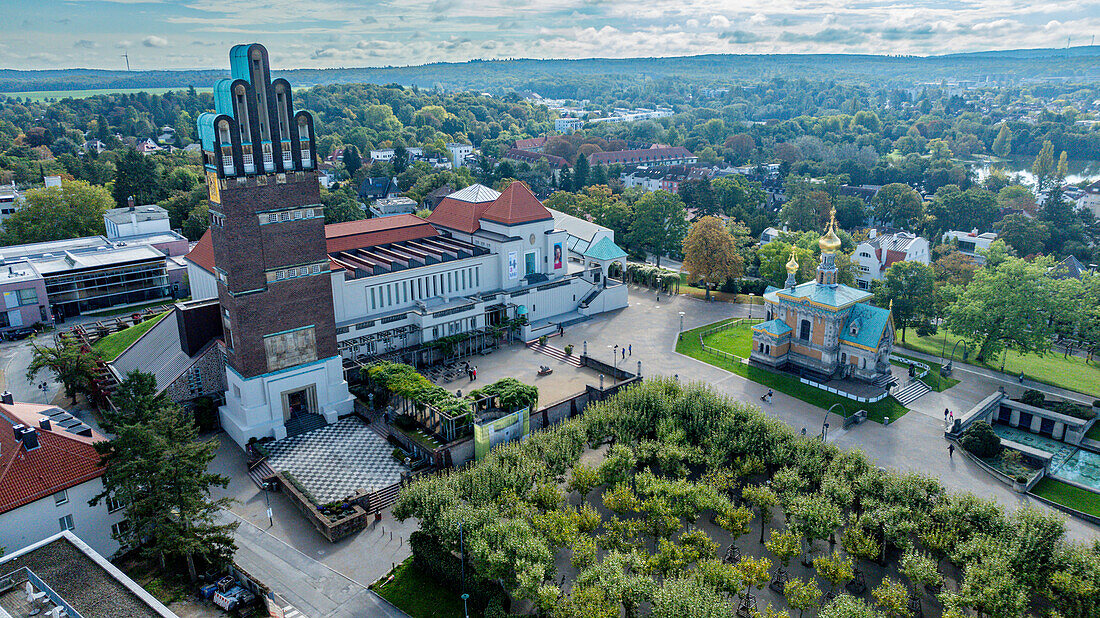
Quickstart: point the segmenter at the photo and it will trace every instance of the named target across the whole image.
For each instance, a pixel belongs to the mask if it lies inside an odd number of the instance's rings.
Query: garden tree
[[[1045,275],[1054,262],[1046,257],[1029,262],[1016,257],[1008,257],[996,266],[989,262],[976,272],[973,280],[950,307],[946,324],[951,331],[965,339],[972,348],[977,350],[977,361],[986,361],[1007,349],[1011,349],[1021,354],[1043,354],[1050,349],[1051,319],[1056,318],[1058,311],[1053,304],[1055,280]],[[994,245],[1004,246],[1002,241],[996,241]]]
[[[539,535],[527,521],[522,519],[507,519],[490,523],[471,532],[466,538],[465,543],[471,559],[480,565],[480,572],[488,578],[500,578],[509,589],[515,590],[521,598],[535,599],[539,586],[553,574],[553,554],[545,538]]]
[[[825,598],[831,598],[838,587],[843,585],[854,577],[854,565],[851,558],[835,549],[830,555],[823,555],[813,559],[813,566],[818,575],[830,583],[830,588]]]
[[[1056,166],[1055,177],[1056,181],[1060,184],[1064,181],[1068,171],[1068,154],[1064,149],[1060,155],[1059,160]]]
[[[756,147],[755,141],[751,135],[744,133],[739,133],[727,137],[723,145],[725,150],[729,153],[733,162],[739,165],[750,159]]]
[[[127,205],[129,197],[133,196],[137,205],[155,203],[160,197],[157,166],[153,158],[141,154],[132,148],[125,151],[116,161],[116,173],[112,190],[112,195],[119,208]]]
[[[816,583],[812,578],[806,581],[796,578],[792,578],[785,583],[783,589],[783,594],[791,608],[799,610],[799,618],[804,615],[805,610],[810,609],[816,609],[819,605],[821,597],[821,592]]]
[[[1076,545],[1069,548],[1064,547],[1060,553],[1061,563],[1057,569],[1049,575],[1048,587],[1040,593],[1049,600],[1056,611],[1064,618],[1085,618],[1093,616],[1100,605],[1100,552],[1090,551],[1085,546]]]
[[[747,221],[754,218],[753,214],[760,214],[765,201],[765,194],[759,183],[749,181],[746,177],[739,175],[735,175],[713,179],[710,184],[719,208],[728,216]]]
[[[588,159],[583,152],[578,155],[573,167],[573,190],[578,191],[582,190],[589,184],[589,164]]]
[[[644,249],[655,256],[658,268],[662,256],[675,255],[681,249],[682,241],[688,230],[688,223],[683,204],[678,196],[663,190],[660,190],[644,194],[634,205],[635,219],[631,225],[627,240],[631,246]]]
[[[685,207],[694,209],[694,214],[698,217],[719,214],[722,210],[710,180],[706,179],[692,179],[679,184],[677,193],[684,202]]]
[[[832,200],[828,192],[820,190],[815,190],[798,193],[783,205],[779,213],[779,218],[790,230],[799,231],[815,231],[823,229],[829,218],[832,206]]]
[[[586,500],[587,494],[594,488],[600,484],[600,476],[597,470],[584,464],[577,464],[572,469],[570,473],[569,490],[579,492],[582,504]]]
[[[973,186],[963,191],[956,185],[950,184],[941,187],[937,190],[929,208],[929,213],[934,219],[930,231],[932,237],[938,237],[948,230],[954,229],[968,231],[974,229],[981,231],[989,230],[999,214],[994,195],[982,187]]]
[[[715,520],[718,525],[732,536],[734,540],[749,532],[753,516],[751,510],[745,507],[733,507],[732,505],[721,510],[717,515]]]
[[[763,485],[746,485],[742,490],[742,498],[756,509],[758,518],[761,524],[760,544],[765,543],[765,531],[771,519],[772,509],[778,505],[779,501],[778,497],[774,491],[768,487]]]
[[[170,557],[185,559],[192,582],[198,581],[194,558],[198,555],[220,568],[231,560],[235,547],[232,535],[238,524],[221,525],[215,522],[222,510],[232,502],[230,498],[212,499],[211,488],[227,486],[229,478],[206,471],[216,454],[218,441],[198,441],[198,432],[190,413],[168,402],[154,399],[130,400],[136,405],[146,404],[154,407],[130,410],[130,418],[115,427],[116,437],[94,444],[105,466],[104,491],[90,501],[92,506],[109,497],[122,503],[131,526],[114,536],[123,546],[140,547],[144,555],[157,559],[164,570]]]
[[[740,278],[743,274],[743,258],[739,252],[734,236],[718,217],[706,216],[692,224],[686,237],[682,241],[684,258],[683,267],[689,274],[693,282],[703,280],[706,284],[706,297],[709,301],[711,287],[719,285],[730,279]]]
[[[1008,157],[1011,152],[1012,146],[1012,133],[1006,123],[1002,123],[992,145],[992,150],[995,155],[1002,158]]]
[[[396,142],[393,147],[394,153],[391,162],[395,174],[400,174],[408,168],[409,164],[409,156],[407,148],[403,142]]]
[[[900,563],[900,570],[909,580],[913,586],[912,597],[920,599],[920,588],[925,586],[933,588],[942,584],[942,575],[938,572],[936,561],[929,555],[910,546],[902,555]]]
[[[889,618],[909,618],[911,614],[908,608],[908,592],[903,584],[888,577],[883,578],[879,586],[872,590],[873,597]]]
[[[172,229],[180,228],[189,215],[197,206],[207,204],[208,192],[205,182],[198,182],[188,190],[174,190],[168,198],[157,204],[168,211],[170,223]]]
[[[932,317],[935,309],[935,273],[932,267],[915,261],[900,261],[893,264],[888,268],[883,277],[874,287],[875,302],[880,307],[891,307],[895,328],[902,328],[902,342],[904,342],[907,328],[920,326]]]
[[[664,580],[661,585],[654,590],[650,615],[654,618],[682,618],[687,615],[696,618],[728,618],[734,611],[717,590],[700,582],[694,578],[681,579],[675,578]]]
[[[902,183],[892,183],[882,187],[873,200],[873,209],[876,220],[912,230],[922,218],[923,209],[921,196],[911,187]]]
[[[1050,181],[1055,173],[1055,165],[1053,157],[1053,145],[1049,140],[1045,140],[1041,148],[1032,165],[1031,170],[1036,179],[1036,194],[1041,193],[1049,188]]]
[[[792,532],[782,532],[778,530],[772,530],[768,540],[764,544],[765,548],[779,559],[781,566],[776,575],[777,579],[785,572],[789,565],[790,560],[801,553],[801,538],[799,534]]]
[[[568,596],[555,600],[554,604],[546,608],[547,614],[553,618],[584,618],[588,617],[599,618],[616,618],[621,614],[618,605],[612,601],[605,589],[595,586],[575,586]]]
[[[790,529],[804,538],[807,545],[806,554],[807,558],[815,552],[814,544],[816,540],[823,540],[830,537],[842,522],[840,509],[820,494],[802,494],[793,499],[786,510],[790,520]]]
[[[355,145],[349,144],[344,147],[341,159],[344,165],[346,171],[349,177],[354,177],[362,166],[362,159],[358,149]]]
[[[1066,532],[1066,521],[1054,513],[1026,506],[1012,513],[1010,517],[1010,521],[1015,537],[1010,545],[1009,561],[1016,578],[1023,584],[1034,590],[1040,590],[1044,588],[1051,573],[1059,567],[1061,552],[1060,543]]]
[[[339,223],[358,220],[367,218],[367,213],[359,204],[353,183],[348,182],[332,190],[321,189],[321,201],[324,207],[325,224]]]
[[[958,599],[964,606],[969,607],[990,618],[1008,618],[1025,615],[1030,604],[1026,586],[1017,579],[1017,573],[1011,565],[1007,550],[1001,542],[988,543],[981,551],[980,558],[968,564],[965,575],[959,586]]]
[[[755,558],[744,556],[735,564],[735,577],[739,587],[736,593],[739,598],[743,599],[755,589],[761,589],[768,583],[770,576],[771,560],[765,557]]]
[[[1002,240],[1013,249],[1018,256],[1028,256],[1037,254],[1043,251],[1051,235],[1045,223],[1033,217],[1022,214],[1010,214],[1001,221],[995,224],[994,228],[998,234],[998,239]]]
[[[759,276],[774,286],[783,286],[787,276],[786,265],[792,256],[792,246],[783,240],[775,240],[760,247],[758,251],[759,267]],[[796,274],[796,282],[804,282],[815,278],[817,261],[814,250],[796,245],[793,249],[794,256],[800,268]]]
[[[1013,184],[1002,188],[997,192],[996,201],[998,207],[1016,210],[1022,210],[1034,216],[1037,211],[1037,204],[1035,196],[1029,188],[1023,185]]]
[[[39,344],[32,341],[32,357],[26,372],[26,379],[32,383],[41,371],[46,370],[54,375],[54,379],[63,385],[66,397],[70,398],[75,406],[77,394],[91,394],[98,367],[98,354],[93,351],[86,351],[79,344],[68,342],[58,343],[52,346]]]
[[[853,514],[850,518],[849,526],[844,531],[841,536],[841,543],[848,553],[862,560],[868,561],[877,559],[883,546],[868,532],[861,518],[857,517]]]
[[[864,600],[842,593],[824,605],[818,613],[818,618],[882,618],[880,613],[870,606]]]
[[[23,206],[4,221],[2,240],[6,244],[23,244],[104,234],[103,213],[114,205],[106,188],[91,185],[84,181],[63,181],[62,186],[32,189],[25,193]]]
[[[1046,249],[1049,254],[1060,255],[1066,250],[1067,245],[1084,240],[1087,236],[1080,215],[1074,211],[1073,205],[1064,199],[1064,194],[1060,186],[1055,186],[1050,189],[1041,209],[1039,217],[1047,226],[1050,234]]]

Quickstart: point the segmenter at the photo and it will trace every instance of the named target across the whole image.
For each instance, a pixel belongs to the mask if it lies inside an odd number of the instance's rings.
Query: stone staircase
[[[295,415],[285,423],[288,438],[299,435],[318,429],[327,425],[323,416],[319,414],[307,413],[301,413]]]
[[[913,379],[903,386],[897,387],[892,394],[901,404],[907,406],[932,390],[920,380]]]
[[[248,473],[250,477],[256,484],[259,488],[263,489],[266,481],[275,476],[275,472],[268,464],[265,458],[250,464]]]
[[[548,344],[540,344],[537,339],[526,343],[527,347],[535,351],[579,368],[582,366],[579,356],[575,354],[571,355],[567,355],[563,349],[552,346]]]

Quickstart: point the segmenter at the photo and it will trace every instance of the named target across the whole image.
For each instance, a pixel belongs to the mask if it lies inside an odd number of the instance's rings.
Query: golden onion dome
[[[794,248],[792,247],[790,258],[786,265],[786,269],[788,273],[792,275],[796,273],[799,269],[799,265],[796,260]]]
[[[835,207],[831,213],[831,219],[826,233],[819,241],[819,246],[823,253],[833,253],[841,247],[841,241],[835,232]]]

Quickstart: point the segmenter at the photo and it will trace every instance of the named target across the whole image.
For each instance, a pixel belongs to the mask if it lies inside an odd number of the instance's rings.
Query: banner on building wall
[[[553,251],[554,251],[554,270],[561,269],[563,264],[563,250],[562,243],[555,243]]]
[[[516,279],[518,275],[518,252],[508,252],[508,279]]]
[[[521,410],[492,421],[481,424],[474,423],[475,459],[480,461],[495,446],[518,439],[524,439],[530,432],[530,408],[525,408]]]

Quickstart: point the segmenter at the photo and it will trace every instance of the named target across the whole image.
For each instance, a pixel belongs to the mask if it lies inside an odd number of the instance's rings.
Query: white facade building
[[[570,134],[582,128],[584,123],[583,118],[567,117],[555,119],[555,131],[564,134]]]
[[[872,282],[882,279],[887,269],[895,263],[903,261],[914,261],[927,265],[931,263],[930,244],[926,239],[907,232],[900,232],[889,234],[878,234],[876,229],[872,229],[868,240],[861,242],[856,248],[852,256],[852,260],[856,268],[856,281],[858,289],[870,289]]]
[[[145,205],[110,209],[105,212],[103,216],[107,238],[112,240],[124,237],[158,233],[166,233],[171,232],[170,220],[167,210],[157,205]]]
[[[613,232],[605,228],[588,240],[595,246],[590,251],[573,252],[569,246],[574,234],[588,237],[589,229],[564,229],[550,210],[546,209],[522,183],[514,183],[502,194],[481,185],[474,185],[443,198],[428,220],[405,214],[326,226],[326,239],[331,260],[332,294],[338,348],[344,358],[373,357],[445,337],[489,327],[523,315],[528,321],[521,334],[525,341],[552,332],[562,325],[627,305],[627,286],[606,279],[608,267],[614,262],[625,263],[626,254],[613,244]],[[205,236],[188,258],[194,298],[217,289],[200,281],[213,278],[213,264],[204,255]],[[279,378],[289,382],[274,390],[285,393],[298,372],[295,368]],[[338,359],[328,370],[334,384],[343,377]],[[416,362],[427,359],[431,350],[421,350]]]
[[[473,153],[473,146],[468,144],[452,143],[448,143],[446,146],[451,156],[454,167],[462,167],[466,165],[465,158]]]
[[[372,161],[389,161],[393,159],[394,155],[394,148],[387,148],[385,149],[370,150],[370,156]],[[423,156],[423,148],[417,147],[408,147],[406,150],[410,159]]]
[[[977,228],[969,232],[954,230],[946,232],[942,238],[943,242],[952,242],[956,243],[959,251],[964,254],[980,262],[984,262],[984,258],[977,252],[980,250],[988,250],[990,246],[997,238],[996,232],[988,232],[979,234]]]
[[[113,556],[121,548],[111,535],[120,526],[124,526],[122,505],[112,500],[102,500],[95,506],[89,506],[89,501],[103,492],[103,468],[93,445],[104,438],[60,408],[50,405],[10,403],[10,394],[5,394],[5,401],[0,404],[0,544],[9,554],[66,530],[71,531],[104,556]]]

